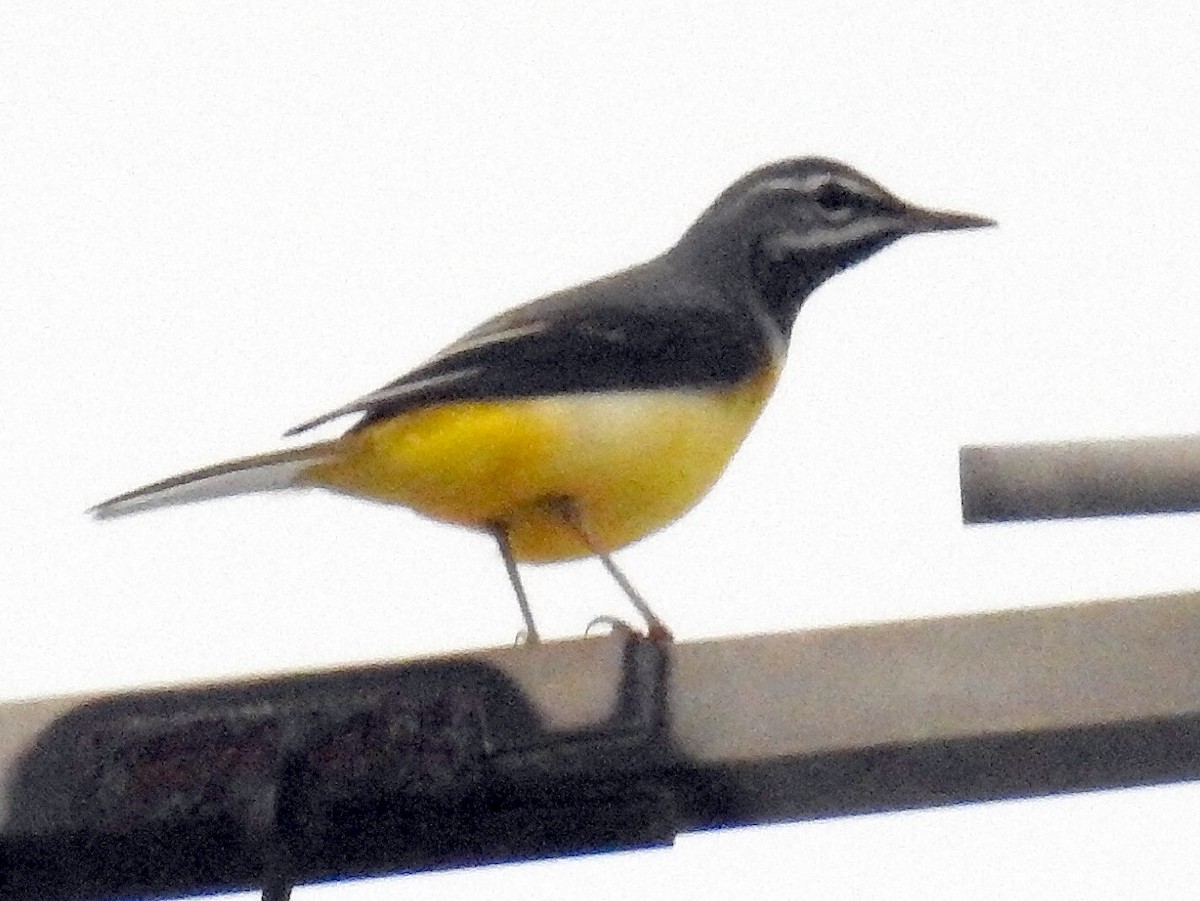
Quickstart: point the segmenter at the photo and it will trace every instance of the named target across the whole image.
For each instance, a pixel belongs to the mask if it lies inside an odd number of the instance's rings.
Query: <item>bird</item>
[[[527,644],[540,641],[518,566],[595,556],[644,619],[649,639],[670,642],[672,634],[612,558],[614,552],[677,520],[710,491],[749,432],[779,379],[793,328],[804,304],[819,285],[907,235],[994,226],[986,217],[911,205],[845,163],[822,157],[797,157],[758,167],[724,190],[672,247],[640,265],[536,299],[492,317],[395,381],[288,430],[287,438],[344,417],[358,417],[342,436],[207,466],[124,493],[91,508],[95,517],[106,519],[174,504],[276,489],[315,487],[410,508],[426,516],[493,536],[521,610]]]

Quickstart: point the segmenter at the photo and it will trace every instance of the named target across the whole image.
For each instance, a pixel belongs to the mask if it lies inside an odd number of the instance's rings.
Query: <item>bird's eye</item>
[[[814,200],[821,209],[830,213],[847,211],[859,206],[859,198],[854,192],[838,182],[830,181],[822,185],[814,195]]]

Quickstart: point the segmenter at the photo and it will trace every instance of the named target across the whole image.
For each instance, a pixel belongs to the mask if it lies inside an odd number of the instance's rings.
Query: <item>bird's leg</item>
[[[647,624],[647,636],[654,642],[671,642],[672,634],[663,621],[658,618],[634,587],[628,578],[616,564],[609,553],[603,549],[584,523],[577,504],[569,498],[555,498],[550,507],[561,516],[564,522],[574,530],[592,554],[598,558],[608,572],[621,588]]]
[[[519,605],[525,625],[525,643],[532,645],[540,644],[540,638],[534,622],[528,600],[511,546],[506,525],[501,522],[494,522],[487,527],[496,540]]]

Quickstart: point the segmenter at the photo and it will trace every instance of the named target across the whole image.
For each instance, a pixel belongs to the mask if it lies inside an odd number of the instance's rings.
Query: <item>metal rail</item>
[[[268,901],[283,899],[301,882],[669,843],[686,830],[1200,777],[1200,594],[669,645],[656,644],[630,634],[351,669],[170,690],[0,705],[0,900],[148,898],[261,887]]]

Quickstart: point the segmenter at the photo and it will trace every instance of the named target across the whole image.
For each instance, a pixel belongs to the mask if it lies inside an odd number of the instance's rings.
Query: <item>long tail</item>
[[[162,507],[248,493],[276,490],[297,486],[303,472],[314,464],[330,457],[336,452],[337,441],[328,441],[301,447],[232,460],[178,475],[125,493],[100,503],[87,512],[99,519],[108,519]]]

